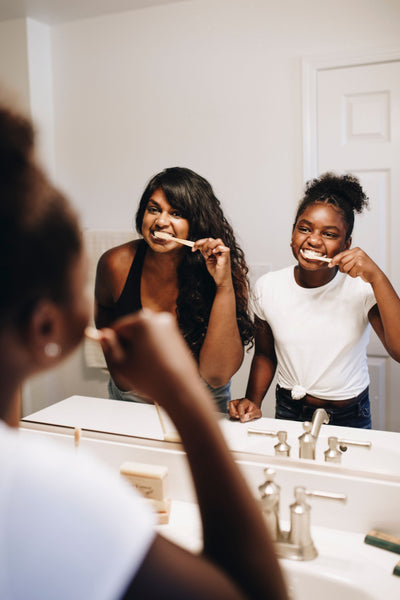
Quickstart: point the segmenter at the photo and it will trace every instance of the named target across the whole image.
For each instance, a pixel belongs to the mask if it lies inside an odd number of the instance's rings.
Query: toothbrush
[[[74,445],[77,450],[79,447],[80,442],[81,438],[81,431],[80,427],[75,427],[74,432]]]
[[[313,251],[307,250],[303,250],[302,252],[304,257],[310,260],[314,260],[326,262],[330,263],[332,259],[327,257],[317,255],[312,252]]]
[[[86,337],[94,341],[98,341],[102,339],[102,335],[100,331],[94,327],[90,326],[87,326],[84,332]]]
[[[194,246],[194,242],[186,239],[177,238],[168,233],[164,232],[154,231],[154,236],[160,239],[169,240],[171,240],[187,246],[192,247]]]
[[[308,257],[310,256],[306,257],[312,260],[317,260],[325,262],[330,263],[332,259],[331,258],[323,257],[318,257],[320,258],[314,257]]]

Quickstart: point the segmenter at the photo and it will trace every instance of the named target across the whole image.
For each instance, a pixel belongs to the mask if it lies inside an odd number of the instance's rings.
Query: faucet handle
[[[252,427],[248,427],[247,432],[250,435],[254,434],[255,435],[263,435],[272,437],[276,437],[277,436],[277,432],[276,431],[272,431],[264,430],[258,428]]]
[[[274,481],[276,473],[275,469],[271,468],[272,467],[268,467],[263,470],[266,477],[265,482],[258,487],[260,494],[262,499],[271,495],[271,493],[273,490],[275,494],[277,491],[279,496],[280,487]]]
[[[299,490],[298,494],[302,497],[307,496],[317,497],[319,498],[335,500],[341,501],[345,503],[347,500],[347,495],[339,493],[322,491],[318,490],[308,490],[303,487],[299,486],[295,488],[295,498],[298,489]]]
[[[291,446],[287,442],[287,432],[281,430],[276,432],[272,431],[263,430],[256,428],[252,427],[248,427],[247,432],[249,435],[253,434],[258,435],[263,435],[271,437],[278,437],[278,443],[274,447],[276,456],[290,456]]]
[[[341,451],[344,452],[347,450],[347,446],[355,446],[364,447],[367,449],[371,449],[372,445],[372,441],[360,441],[354,440],[338,439],[338,443]]]
[[[328,439],[328,449],[324,452],[325,462],[331,462],[340,463],[342,454],[341,449],[338,448],[338,438],[331,435]]]
[[[287,442],[287,432],[285,431],[278,431],[276,435],[277,435],[278,439],[278,443],[274,446],[276,456],[290,456],[290,453],[291,447]]]

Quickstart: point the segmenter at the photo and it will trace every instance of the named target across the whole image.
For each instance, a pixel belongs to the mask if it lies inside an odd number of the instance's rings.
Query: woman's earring
[[[44,350],[45,355],[50,358],[54,358],[58,357],[61,353],[61,346],[58,344],[54,342],[50,342],[45,345]]]

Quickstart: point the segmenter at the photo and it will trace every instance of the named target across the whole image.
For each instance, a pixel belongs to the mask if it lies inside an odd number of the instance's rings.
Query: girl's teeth
[[[319,258],[323,256],[325,256],[324,255],[316,253],[316,252],[309,250],[303,250],[303,255],[307,258]]]

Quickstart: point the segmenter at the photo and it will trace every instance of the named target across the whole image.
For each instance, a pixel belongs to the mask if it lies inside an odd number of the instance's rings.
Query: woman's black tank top
[[[114,307],[114,316],[113,320],[115,320],[126,315],[137,311],[142,308],[140,291],[141,285],[141,278],[144,260],[147,248],[147,244],[144,240],[140,240],[133,260],[122,292]]]

